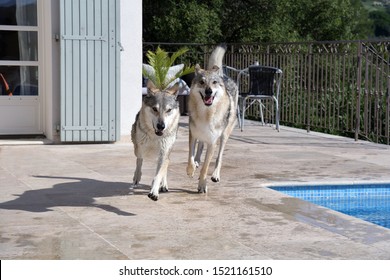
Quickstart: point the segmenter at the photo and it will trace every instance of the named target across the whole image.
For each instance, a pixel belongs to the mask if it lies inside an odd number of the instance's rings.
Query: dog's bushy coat
[[[220,173],[224,148],[227,141],[236,123],[236,114],[238,98],[238,89],[236,84],[230,79],[223,76],[222,69],[222,62],[225,51],[224,46],[218,46],[211,55],[209,62],[209,66],[207,70],[201,69],[198,64],[196,67],[196,76],[192,82],[188,105],[189,115],[189,127],[190,131],[189,136],[189,153],[187,169],[187,174],[192,178],[196,169],[199,165],[201,153],[198,152],[195,158],[195,151],[197,143],[200,150],[204,143],[208,146],[204,162],[200,172],[198,187],[199,192],[207,192],[207,181],[206,179],[210,162],[219,141],[219,150],[214,171],[211,178],[215,182],[220,182]]]

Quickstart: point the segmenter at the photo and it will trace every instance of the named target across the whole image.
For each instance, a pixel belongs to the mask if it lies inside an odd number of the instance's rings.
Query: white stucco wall
[[[131,126],[135,119],[136,114],[141,106],[142,98],[142,15],[142,0],[121,0],[121,15],[121,42],[124,49],[121,53],[121,105],[120,107],[121,111],[120,116],[121,138],[130,135]]]

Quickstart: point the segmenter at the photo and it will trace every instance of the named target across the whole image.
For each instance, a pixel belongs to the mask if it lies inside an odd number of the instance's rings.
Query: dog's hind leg
[[[163,155],[159,157],[157,167],[156,174],[152,183],[152,187],[150,192],[148,195],[149,198],[155,201],[157,201],[159,197],[159,190],[162,189],[165,191],[169,190],[168,189],[166,180],[168,165],[169,165],[169,160],[167,155]]]
[[[213,182],[219,182],[220,180],[220,171],[222,166],[222,162],[223,154],[226,144],[227,141],[234,127],[235,123],[234,121],[230,126],[227,127],[223,133],[220,138],[220,142],[218,155],[216,161],[215,168],[213,173],[211,179]]]
[[[192,136],[191,131],[189,133],[189,151],[188,162],[186,172],[187,170],[187,175],[192,178],[193,177],[197,166],[196,165],[194,157],[195,151],[196,141],[197,139]]]
[[[201,162],[201,156],[203,151],[204,145],[204,143],[198,140],[197,149],[197,150],[194,161],[195,161],[196,168],[198,168],[200,166]]]
[[[213,173],[211,179],[213,182],[219,182],[220,180],[220,172],[222,164],[223,153],[227,140],[225,137],[221,136],[218,155],[216,161],[215,168]]]
[[[136,165],[136,169],[134,173],[133,179],[133,183],[135,186],[138,185],[141,179],[142,173],[142,168],[143,158],[138,158],[137,156]]]
[[[207,176],[208,170],[212,157],[214,153],[215,147],[217,145],[213,144],[208,144],[207,146],[207,150],[205,160],[201,169],[200,174],[198,185],[198,192],[201,193],[206,193],[207,191]]]

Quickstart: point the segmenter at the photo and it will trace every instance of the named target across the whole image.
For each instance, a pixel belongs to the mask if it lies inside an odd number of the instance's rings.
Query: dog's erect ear
[[[203,73],[205,71],[199,66],[201,65],[197,64],[196,63],[195,70],[196,75]]]
[[[153,95],[160,91],[154,84],[151,80],[148,80],[147,85],[148,93]]]
[[[160,90],[154,85],[154,84],[151,80],[148,80],[147,85],[148,90],[155,93],[156,92]]]
[[[168,88],[165,90],[168,94],[173,95],[178,95],[180,87],[179,83],[176,83],[175,85],[169,88]]]

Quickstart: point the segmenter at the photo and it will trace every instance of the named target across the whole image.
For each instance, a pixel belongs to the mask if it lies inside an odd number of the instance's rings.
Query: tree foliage
[[[346,40],[367,38],[367,33],[369,29],[365,26],[369,24],[368,15],[359,1],[351,0],[297,0],[292,6],[292,12],[295,16],[295,20],[293,22],[293,29],[297,31],[300,38],[304,39],[321,41],[328,40]]]
[[[367,12],[363,7],[360,0],[223,0],[143,0],[143,29],[144,41],[155,42],[208,43],[224,42],[231,43],[241,43],[281,41],[317,40],[334,40],[365,39],[369,37],[372,29],[370,20]]]
[[[374,23],[374,33],[375,37],[390,37],[390,9],[387,11],[374,11],[370,12],[369,16],[370,18]]]
[[[143,0],[143,36],[144,41],[155,42],[178,42],[185,43],[208,42],[217,42],[221,36],[220,29],[220,18],[218,14],[218,3],[223,1],[221,0],[212,1],[182,0]]]

